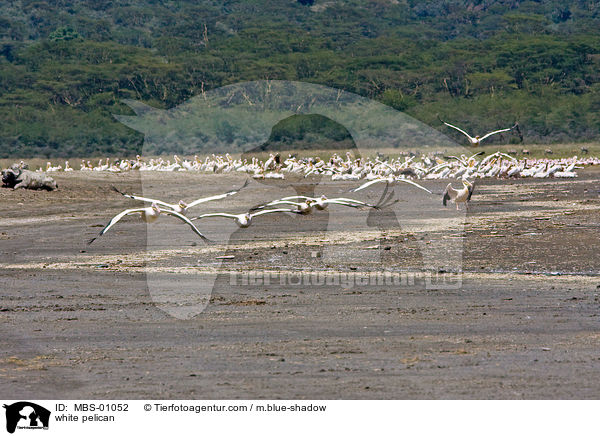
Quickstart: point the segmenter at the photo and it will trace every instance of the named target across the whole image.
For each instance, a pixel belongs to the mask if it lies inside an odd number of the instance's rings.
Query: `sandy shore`
[[[0,375],[7,398],[342,398],[346,399],[465,398],[600,398],[600,196],[600,171],[589,167],[576,180],[479,180],[469,214],[441,207],[441,197],[419,203],[403,188],[396,193],[400,201],[392,210],[319,212],[308,216],[268,215],[243,230],[217,220],[201,220],[197,226],[216,242],[207,246],[183,226],[163,218],[147,236],[145,224],[129,218],[91,245],[86,244],[116,212],[135,204],[111,191],[110,187],[179,199],[221,192],[244,182],[245,175],[164,174],[98,174],[56,174],[60,189],[54,192],[0,190],[0,274],[4,288],[0,311],[3,340]],[[352,184],[315,180],[256,182],[224,203],[211,203],[197,212],[240,211],[281,194],[322,192],[347,196]],[[462,285],[452,289],[423,282],[429,247],[456,242],[465,244],[460,259]],[[401,284],[363,283],[356,278],[383,270],[410,278]],[[200,292],[182,295],[157,293],[157,282],[183,288],[194,279]],[[354,198],[377,202],[382,189],[374,189]],[[332,284],[311,281],[320,275],[344,278]],[[425,182],[432,191],[441,192],[447,182]],[[272,280],[255,280],[267,273]],[[201,286],[209,279],[209,293]]]

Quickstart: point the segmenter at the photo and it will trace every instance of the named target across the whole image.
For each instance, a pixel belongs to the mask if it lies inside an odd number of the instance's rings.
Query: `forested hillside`
[[[241,81],[265,79],[300,80],[341,88],[388,104],[434,126],[440,126],[436,114],[475,132],[519,122],[527,142],[600,139],[600,2],[590,0],[566,1],[470,0],[356,0],[340,1],[248,0],[244,1],[90,0],[3,0],[0,4],[0,157],[19,155],[59,156],[133,153],[139,149],[143,136],[117,122],[111,114],[131,114],[130,109],[119,102],[125,98],[138,99],[156,107],[169,108],[205,90]],[[284,124],[288,135],[294,136],[305,123],[301,119]]]

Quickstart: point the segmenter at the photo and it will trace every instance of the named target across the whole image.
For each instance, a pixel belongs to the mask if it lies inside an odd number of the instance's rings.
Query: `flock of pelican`
[[[113,217],[97,236],[89,240],[89,244],[106,233],[123,218],[130,215],[138,215],[145,223],[154,223],[161,214],[174,217],[188,225],[193,232],[206,242],[211,241],[198,230],[193,221],[210,218],[221,218],[232,219],[241,228],[248,228],[255,217],[273,213],[291,213],[304,215],[312,213],[314,209],[323,211],[330,205],[335,205],[363,209],[373,208],[378,209],[391,205],[390,196],[386,197],[387,191],[387,185],[382,198],[386,198],[380,204],[374,205],[355,199],[342,197],[328,198],[324,195],[318,197],[298,196],[291,196],[278,199],[256,206],[246,212],[235,214],[222,212],[202,214],[188,219],[189,209],[196,206],[210,201],[221,200],[238,193],[248,185],[248,180],[244,185],[239,188],[220,194],[198,199],[188,203],[181,201],[173,203],[132,194],[127,194],[114,187],[114,191],[127,198],[143,203],[150,203],[151,206],[126,209]]]
[[[272,154],[264,161],[255,158],[249,159],[234,159],[230,154],[206,156],[203,160],[197,156],[190,160],[175,155],[173,161],[156,158],[146,160],[138,156],[134,159],[121,159],[111,163],[109,158],[103,159],[95,166],[89,161],[81,163],[80,171],[94,171],[121,172],[134,170],[145,171],[190,171],[216,173],[242,172],[258,179],[283,179],[291,175],[298,177],[325,176],[337,180],[396,183],[400,181],[415,180],[479,178],[523,178],[527,177],[540,178],[555,177],[572,178],[577,176],[576,170],[588,165],[600,165],[600,159],[592,157],[580,158],[576,156],[570,158],[554,159],[547,158],[535,159],[517,159],[509,154],[498,152],[482,157],[483,151],[469,156],[443,156],[439,154],[430,154],[420,155],[404,153],[394,159],[379,155],[374,158],[354,158],[349,151],[344,157],[335,153],[328,159],[313,157],[300,158],[290,155],[284,160],[277,154]],[[74,171],[67,160],[63,169],[61,165],[53,166],[49,161],[46,168],[37,171],[55,172],[60,171]]]

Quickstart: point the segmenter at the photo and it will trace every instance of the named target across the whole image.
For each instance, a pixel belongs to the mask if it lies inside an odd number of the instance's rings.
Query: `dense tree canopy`
[[[588,0],[565,1],[473,0],[364,0],[299,2],[290,0],[199,1],[143,0],[5,0],[0,3],[0,155],[80,155],[133,153],[141,147],[142,135],[118,123],[111,114],[131,112],[119,101],[130,97],[161,108],[169,108],[203,91],[241,81],[265,79],[301,80],[341,88],[380,101],[437,127],[437,114],[477,132],[519,122],[528,141],[592,140],[600,138],[600,2]],[[297,137],[316,121],[299,118],[288,121],[273,138]]]

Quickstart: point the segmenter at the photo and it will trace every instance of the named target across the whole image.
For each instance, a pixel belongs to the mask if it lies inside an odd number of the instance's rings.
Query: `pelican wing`
[[[252,217],[270,213],[280,213],[284,212],[299,213],[297,210],[291,209],[285,209],[279,208],[281,209],[270,209],[261,211],[254,213],[251,214]]]
[[[466,167],[467,163],[463,158],[455,156],[447,156],[448,159],[454,159],[460,162],[464,165],[465,165]]]
[[[484,151],[480,151],[476,153],[471,156],[467,159],[468,161],[472,159],[477,156],[485,154],[485,152]]]
[[[282,198],[279,200],[274,201],[268,204],[274,203],[278,203],[276,202],[283,201],[296,199],[311,200],[317,200],[313,197],[303,196],[289,196],[291,197],[286,197]]]
[[[304,203],[295,202],[290,200],[277,200],[266,205],[268,205],[269,206],[282,204],[286,204],[293,205],[299,207],[303,205]]]
[[[349,198],[340,197],[336,197],[338,198],[324,200],[326,201],[324,202],[329,202],[330,200],[334,200],[343,202],[352,203],[368,206],[372,206],[370,204],[357,200]]]
[[[447,206],[447,202],[456,196],[456,192],[457,191],[452,188],[451,183],[449,183],[446,188],[443,194],[443,201],[442,201],[444,206]]]
[[[195,226],[191,221],[191,220],[181,214],[174,211],[170,211],[164,210],[160,212],[162,212],[168,215],[174,216],[189,225],[192,230],[193,231],[205,241],[209,241],[209,239],[204,236]]]
[[[167,207],[170,209],[174,209],[177,205],[170,204],[163,201],[144,197],[138,196],[134,194],[128,194],[124,193],[116,188],[117,187],[112,186],[112,189],[120,194],[125,197],[139,201],[141,201],[149,203],[155,203],[159,205]]]
[[[388,180],[386,179],[375,179],[365,183],[357,188],[351,190],[350,192],[357,192],[361,190],[365,189],[370,186],[374,184],[382,182],[386,182],[387,184]]]
[[[467,133],[463,130],[457,127],[446,122],[442,122],[447,126],[450,127],[460,132],[469,138],[470,141],[474,141],[474,138],[472,137]]]
[[[469,193],[467,199],[467,201],[470,201],[474,190],[474,183],[473,183],[468,187],[468,191]]]
[[[329,199],[325,201],[322,203],[333,204],[337,204],[349,207],[358,208],[372,207],[376,207],[377,206],[367,204],[365,203],[359,204],[361,203],[352,203],[335,199]]]
[[[238,218],[238,215],[231,214],[225,213],[210,213],[206,214],[203,214],[193,218],[191,218],[191,221],[209,217],[224,217],[234,219]]]
[[[190,203],[187,207],[188,208],[195,206],[202,203],[209,202],[207,201],[219,200],[238,193],[240,191],[244,188],[250,183],[247,179],[244,184],[244,185],[239,188],[232,190],[229,191],[223,194],[216,195],[204,198],[198,199]]]
[[[504,132],[512,130],[512,127],[510,128],[498,130],[491,132],[488,133],[479,139],[481,141],[482,141],[488,137],[498,133]]]
[[[505,153],[500,153],[500,156],[503,156],[515,162],[517,162],[517,159]]]
[[[397,179],[397,181],[401,181],[412,185],[429,193],[430,194],[432,194],[432,192],[428,189],[410,180],[399,178],[401,179]]]
[[[103,235],[113,226],[118,222],[124,217],[131,214],[144,212],[145,208],[139,208],[137,209],[128,209],[121,212],[113,217],[97,236],[89,240],[87,244],[91,244],[94,240]]]

